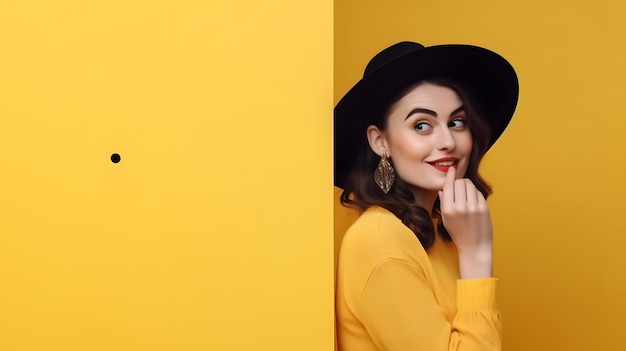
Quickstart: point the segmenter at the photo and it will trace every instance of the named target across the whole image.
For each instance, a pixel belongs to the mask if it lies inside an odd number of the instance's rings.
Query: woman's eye
[[[426,122],[418,122],[415,127],[416,130],[420,132],[426,132],[433,128]]]
[[[450,122],[449,125],[450,128],[464,128],[466,125],[465,121],[462,119],[455,119]]]

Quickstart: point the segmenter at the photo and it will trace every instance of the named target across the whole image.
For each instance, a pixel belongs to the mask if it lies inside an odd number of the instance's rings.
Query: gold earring
[[[376,183],[385,194],[387,194],[394,183],[395,179],[395,172],[388,160],[386,153],[384,153],[374,173],[374,178]]]

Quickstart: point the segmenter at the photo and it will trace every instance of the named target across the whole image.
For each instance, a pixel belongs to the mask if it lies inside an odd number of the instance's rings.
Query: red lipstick
[[[458,163],[459,159],[454,157],[446,157],[435,160],[427,162],[429,164],[435,168],[436,169],[442,172],[447,172],[450,167],[455,167],[453,168],[458,169]]]

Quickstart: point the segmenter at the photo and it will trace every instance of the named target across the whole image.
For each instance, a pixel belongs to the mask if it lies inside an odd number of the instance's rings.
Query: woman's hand
[[[466,279],[488,277],[492,277],[492,241],[493,229],[488,207],[485,199],[482,194],[469,179],[455,179],[456,170],[450,166],[446,175],[443,190],[439,191],[440,207],[443,224],[450,235],[458,250],[461,278]]]

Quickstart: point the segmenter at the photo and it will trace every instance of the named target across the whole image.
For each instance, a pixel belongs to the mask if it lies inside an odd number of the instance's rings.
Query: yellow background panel
[[[626,304],[626,254],[626,223],[623,203],[626,193],[624,175],[626,120],[623,116],[626,74],[626,4],[616,1],[409,1],[403,0],[377,1],[335,0],[335,103],[360,78],[366,63],[376,52],[397,41],[412,40],[427,45],[450,43],[475,44],[493,49],[509,59],[518,72],[521,91],[517,112],[509,128],[488,154],[481,172],[494,186],[495,194],[489,200],[495,228],[495,273],[501,280],[500,301],[504,322],[504,350],[621,350]],[[346,211],[336,204],[336,236],[348,225]]]
[[[317,350],[332,349],[332,124],[332,3],[328,1],[98,1],[39,1],[4,2],[0,7],[0,175],[0,284],[0,350]],[[122,162],[115,164],[109,159],[112,153],[120,153]]]

